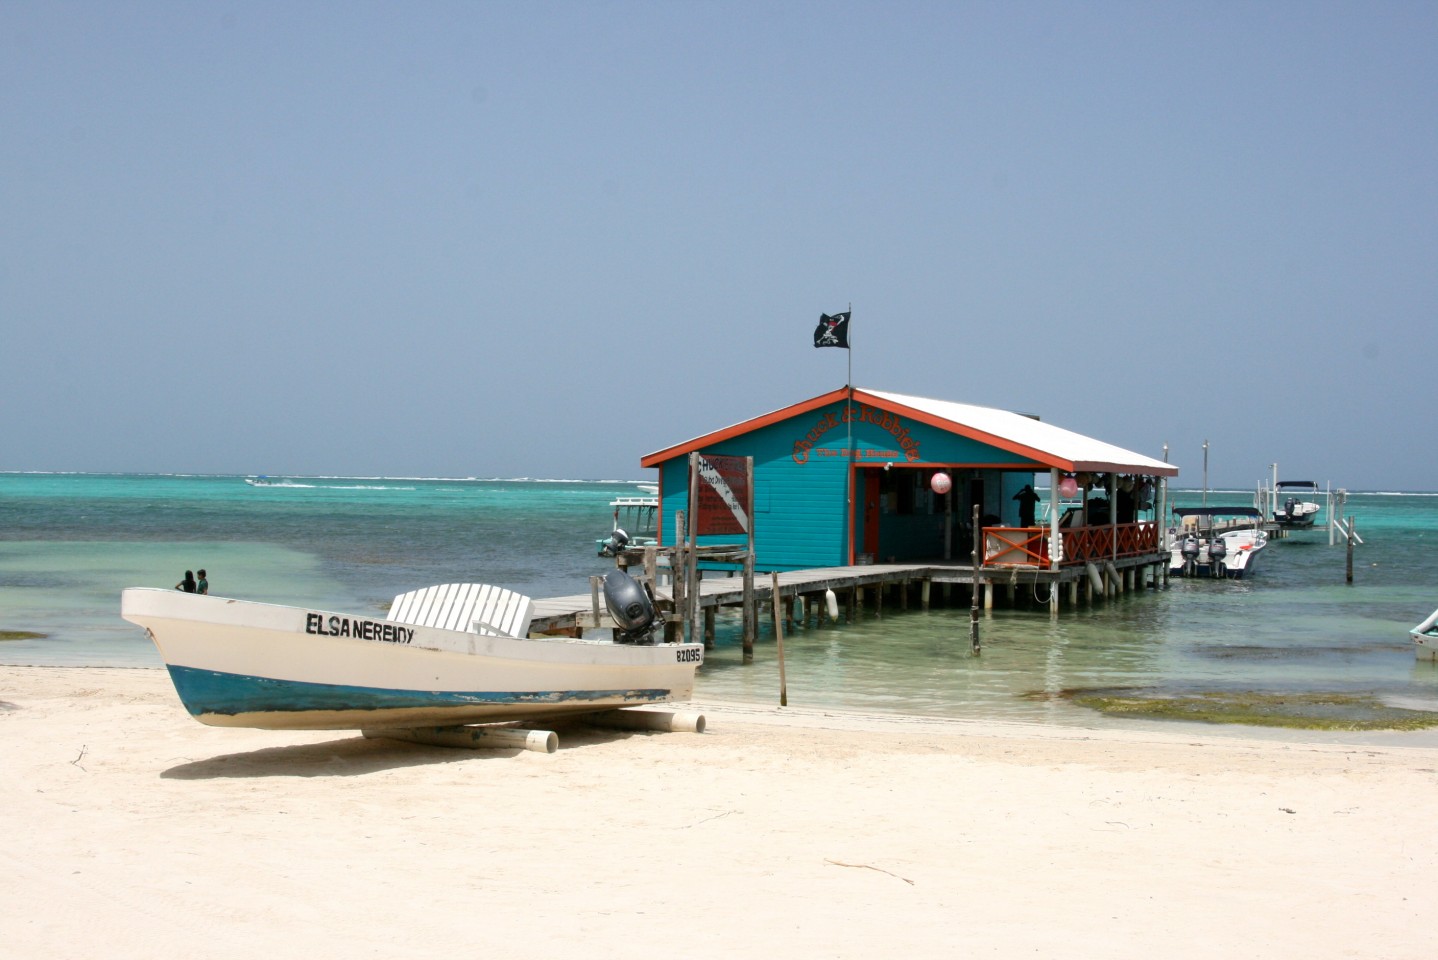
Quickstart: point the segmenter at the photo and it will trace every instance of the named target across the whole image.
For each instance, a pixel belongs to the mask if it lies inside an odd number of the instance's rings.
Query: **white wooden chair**
[[[388,619],[395,622],[496,636],[527,638],[533,607],[533,599],[507,589],[483,584],[456,583],[433,586],[400,594],[393,600]]]

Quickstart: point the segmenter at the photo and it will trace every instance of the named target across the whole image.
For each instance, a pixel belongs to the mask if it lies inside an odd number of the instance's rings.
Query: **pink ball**
[[[946,473],[940,472],[935,474],[931,479],[931,487],[934,492],[941,495],[948,493],[952,486],[950,477]]]
[[[1078,488],[1078,484],[1075,478],[1067,476],[1060,480],[1058,489],[1061,496],[1066,499],[1072,498],[1077,494]]]

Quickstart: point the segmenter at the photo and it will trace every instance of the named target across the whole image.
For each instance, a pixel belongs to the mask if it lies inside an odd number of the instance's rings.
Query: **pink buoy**
[[[1063,498],[1068,499],[1072,498],[1077,494],[1078,488],[1078,484],[1075,478],[1071,476],[1065,476],[1060,480],[1058,488],[1060,494]]]
[[[950,476],[942,471],[934,474],[931,480],[931,487],[934,492],[941,495],[946,494],[952,487]]]

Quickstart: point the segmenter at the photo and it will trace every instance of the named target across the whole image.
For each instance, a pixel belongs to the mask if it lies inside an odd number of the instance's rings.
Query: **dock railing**
[[[1070,527],[1059,528],[1062,544],[1061,558],[1057,566],[1072,566],[1094,561],[1147,555],[1159,552],[1159,526],[1154,520],[1122,524]],[[984,566],[1054,568],[1053,553],[1049,541],[1049,527],[983,527],[984,554],[983,561]]]

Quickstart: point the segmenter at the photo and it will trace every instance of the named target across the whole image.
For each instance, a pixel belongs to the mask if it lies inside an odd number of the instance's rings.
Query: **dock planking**
[[[829,589],[846,598],[842,606],[851,612],[863,604],[862,593],[873,590],[876,611],[881,611],[884,592],[896,587],[900,608],[907,610],[910,586],[919,585],[919,606],[927,610],[930,584],[984,588],[984,607],[992,607],[995,589],[1008,589],[1011,601],[1021,592],[1044,584],[1051,588],[1054,610],[1063,587],[1071,604],[1077,602],[1080,587],[1089,601],[1094,598],[1083,566],[1042,569],[1035,567],[981,567],[976,575],[973,565],[931,562],[911,564],[869,564],[782,571],[777,575],[780,599],[823,593]],[[535,632],[559,632],[596,626],[592,621],[593,598],[591,593],[534,600],[532,628]],[[700,609],[707,612],[727,607],[741,608],[745,598],[742,576],[710,576],[699,580]],[[1160,565],[1155,557],[1137,557],[1116,561],[1118,580],[1107,593],[1117,594],[1142,585],[1145,570],[1153,572],[1151,586],[1161,585]],[[753,597],[758,602],[772,601],[773,582],[768,575],[754,578]],[[654,591],[661,605],[672,599],[669,591],[661,586]]]

